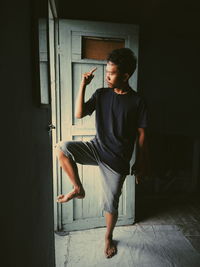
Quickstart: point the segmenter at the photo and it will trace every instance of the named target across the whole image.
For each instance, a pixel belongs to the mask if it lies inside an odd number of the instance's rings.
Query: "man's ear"
[[[130,76],[128,73],[124,73],[124,77],[123,80],[124,82],[128,81],[128,80]]]

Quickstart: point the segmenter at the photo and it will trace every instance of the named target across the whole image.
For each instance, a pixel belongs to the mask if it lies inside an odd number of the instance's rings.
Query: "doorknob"
[[[53,131],[51,130],[56,128],[52,123],[48,125],[48,132]]]

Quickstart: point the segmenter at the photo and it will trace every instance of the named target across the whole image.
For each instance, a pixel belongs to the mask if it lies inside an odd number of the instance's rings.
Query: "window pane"
[[[83,38],[82,36],[82,59],[89,59],[102,60],[106,60],[108,53],[112,51],[114,49],[122,48],[125,47],[125,40],[123,39],[110,38],[96,37],[88,37],[84,36]]]

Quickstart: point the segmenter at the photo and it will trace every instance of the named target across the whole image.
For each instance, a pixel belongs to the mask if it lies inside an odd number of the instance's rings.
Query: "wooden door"
[[[138,27],[134,25],[113,23],[97,22],[74,20],[63,20],[62,18],[59,22],[59,46],[58,50],[59,66],[59,83],[60,87],[59,98],[57,102],[57,114],[59,114],[60,128],[59,141],[70,140],[91,140],[95,135],[95,111],[91,116],[87,116],[82,119],[77,119],[74,115],[76,98],[79,88],[82,73],[86,72],[97,66],[95,77],[90,85],[86,87],[85,101],[87,101],[96,89],[105,86],[107,86],[105,82],[105,75],[106,59],[92,57],[87,51],[83,51],[85,45],[83,44],[84,40],[88,38],[92,40],[106,40],[116,42],[124,42],[124,46],[132,49],[138,57]],[[57,217],[63,231],[70,231],[105,226],[104,212],[101,208],[100,172],[98,166],[87,166],[78,164],[79,174],[86,192],[86,197],[82,200],[76,199],[64,204],[58,204]],[[119,204],[119,217],[117,225],[123,225],[132,224],[135,219],[135,180],[133,176],[128,175],[126,178]],[[56,179],[57,183],[55,186],[58,194],[69,192],[73,188],[65,172],[58,169]],[[137,70],[130,80],[130,85],[137,91]],[[135,153],[133,153],[131,162],[133,162]]]

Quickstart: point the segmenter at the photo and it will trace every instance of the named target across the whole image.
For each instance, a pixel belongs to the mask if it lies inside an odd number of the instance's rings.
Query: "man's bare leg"
[[[105,237],[105,248],[104,252],[106,257],[109,258],[110,258],[116,254],[117,250],[116,246],[113,242],[113,231],[117,221],[118,217],[118,212],[117,214],[113,214],[111,213],[105,212],[105,216],[106,220],[107,229]]]
[[[59,196],[58,197],[57,201],[61,203],[66,202],[76,197],[77,198],[84,198],[85,196],[85,192],[79,177],[78,170],[76,163],[72,162],[61,150],[57,150],[57,156],[59,160],[60,164],[63,169],[67,174],[70,180],[74,187],[74,189],[70,192],[68,194],[64,195],[63,194]]]

